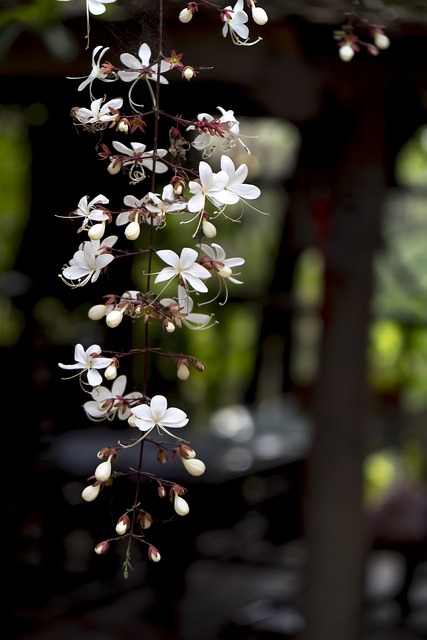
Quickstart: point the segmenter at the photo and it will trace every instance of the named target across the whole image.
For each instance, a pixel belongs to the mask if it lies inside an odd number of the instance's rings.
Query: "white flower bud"
[[[172,322],[168,320],[164,325],[165,330],[169,333],[173,333],[175,330],[175,326]]]
[[[205,237],[210,238],[214,238],[217,234],[217,230],[215,226],[210,222],[204,219],[202,223],[202,230]]]
[[[101,222],[103,223],[96,224],[91,227],[88,232],[88,235],[91,240],[98,240],[102,238],[105,232],[105,221]]]
[[[206,469],[205,464],[201,460],[193,458],[189,459],[184,458],[182,461],[187,472],[191,475],[197,477],[203,475]]]
[[[251,2],[252,8],[252,17],[255,23],[261,26],[266,24],[268,21],[268,16],[264,9],[260,8],[261,7],[256,7],[255,2]]]
[[[183,70],[182,75],[185,79],[189,81],[190,80],[194,77],[195,73],[193,68],[189,66],[188,66]]]
[[[343,46],[339,48],[339,55],[342,61],[349,61],[353,58],[355,53],[353,48],[349,45],[343,45]]]
[[[115,379],[117,376],[117,367],[115,363],[113,361],[113,363],[109,365],[105,371],[105,378],[110,381]]]
[[[95,305],[89,309],[88,316],[91,320],[98,320],[102,319],[105,315],[108,307],[106,305],[98,304],[100,305]]]
[[[181,362],[177,370],[177,376],[180,380],[185,381],[189,378],[190,374],[190,371],[188,367],[185,363],[186,362]]]
[[[118,326],[122,321],[123,317],[123,310],[116,309],[111,311],[110,311],[106,317],[106,323],[110,328],[114,328]]]
[[[120,132],[128,133],[129,129],[129,125],[127,121],[125,120],[120,120],[120,121],[117,128]]]
[[[390,40],[385,34],[381,32],[377,32],[374,36],[374,42],[377,48],[381,50],[383,50],[387,49],[390,45]]]
[[[100,490],[100,485],[90,485],[83,490],[81,496],[84,501],[89,502],[90,502],[96,499],[99,494]]]
[[[125,235],[128,240],[135,240],[139,237],[141,229],[139,223],[135,221],[129,223],[125,229]]]
[[[189,512],[189,506],[188,504],[182,497],[175,493],[174,502],[174,507],[175,511],[178,515],[183,516],[187,515]]]
[[[116,162],[113,158],[110,162],[110,163],[107,170],[112,175],[119,173],[121,170],[121,163],[119,162],[116,163]]]
[[[191,20],[193,16],[193,12],[189,9],[187,8],[183,8],[185,9],[182,9],[179,15],[179,20],[183,23],[187,23]]]
[[[112,471],[111,460],[111,455],[108,460],[98,465],[95,471],[95,475],[96,479],[100,482],[106,482],[110,477]]]
[[[100,554],[98,555],[105,554],[108,550],[109,546],[109,542],[108,541],[104,541],[102,542],[97,544],[94,550],[96,552],[94,553]]]

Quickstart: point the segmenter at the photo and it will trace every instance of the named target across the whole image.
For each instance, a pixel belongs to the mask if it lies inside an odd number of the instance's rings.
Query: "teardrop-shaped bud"
[[[181,516],[186,516],[189,512],[189,506],[187,502],[180,496],[175,493],[174,502],[174,509],[177,514]]]
[[[128,240],[135,240],[139,237],[141,229],[139,223],[135,221],[133,221],[127,225],[125,231],[125,235]]]
[[[110,477],[112,471],[111,460],[111,455],[108,460],[98,465],[95,471],[95,475],[96,479],[100,482],[106,482]]]
[[[182,461],[187,472],[191,475],[197,477],[203,475],[206,469],[205,464],[200,460],[195,458],[187,459],[183,458]]]
[[[159,551],[153,546],[151,544],[148,550],[148,559],[154,562],[159,562],[161,558]]]
[[[179,15],[179,21],[183,23],[187,23],[191,20],[193,16],[193,12],[189,9],[187,8],[183,8],[185,9],[182,9]]]
[[[88,317],[92,320],[99,320],[103,318],[106,314],[108,308],[107,305],[99,304],[100,305],[95,305],[90,308],[88,313]]]
[[[96,499],[100,492],[100,488],[101,488],[99,484],[95,484],[87,487],[83,490],[81,496],[84,501],[89,502],[90,502]]]
[[[109,543],[108,541],[104,541],[97,544],[94,550],[96,554],[104,554],[108,551],[109,547]]]
[[[105,378],[110,381],[115,379],[117,376],[117,367],[116,363],[113,362],[113,363],[109,365],[105,371]]]
[[[91,240],[98,240],[102,238],[105,232],[105,220],[104,222],[97,224],[93,225],[88,232],[88,235]]]
[[[116,327],[122,322],[123,318],[123,310],[115,309],[111,311],[110,311],[106,317],[106,323],[110,328],[114,328]]]

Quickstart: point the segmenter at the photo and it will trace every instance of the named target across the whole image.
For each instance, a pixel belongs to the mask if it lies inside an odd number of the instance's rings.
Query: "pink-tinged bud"
[[[114,361],[113,363],[109,365],[105,371],[105,378],[108,380],[114,380],[117,376],[117,365]]]
[[[183,23],[187,23],[190,22],[193,16],[193,12],[190,9],[186,8],[182,9],[179,15],[179,21]]]
[[[193,366],[200,372],[204,372],[205,368],[205,366],[198,360],[193,360]]]
[[[346,44],[339,48],[339,55],[341,59],[341,60],[346,61],[346,62],[351,60],[354,56],[355,52],[353,48],[350,45]]]
[[[101,486],[99,484],[95,484],[87,487],[83,490],[81,496],[84,501],[89,502],[90,502],[96,499],[100,492],[100,490]]]
[[[139,516],[138,520],[139,524],[142,529],[146,529],[150,528],[153,522],[153,519],[150,514],[146,512],[142,512]]]
[[[252,13],[252,17],[255,23],[261,26],[265,25],[268,21],[268,17],[267,14],[263,8],[257,7],[256,6],[254,1],[252,1],[251,4]]]
[[[178,367],[177,372],[177,376],[180,380],[184,381],[188,380],[188,379],[190,375],[190,371],[187,364],[183,361],[182,360]]]
[[[161,558],[159,551],[153,546],[151,544],[148,550],[148,559],[154,562],[159,562]]]
[[[118,521],[115,529],[118,535],[122,535],[126,533],[129,528],[130,524],[130,520],[127,514],[125,514],[120,517]]]
[[[88,316],[91,320],[99,320],[103,318],[106,314],[108,306],[100,304],[99,305],[95,305],[89,309]]]
[[[157,454],[157,459],[160,464],[165,464],[168,460],[168,456],[167,452],[163,449],[160,449]]]
[[[215,226],[210,222],[206,220],[203,220],[202,225],[202,231],[204,236],[211,239],[215,237],[217,234],[217,230]]]
[[[106,323],[110,328],[114,328],[116,327],[122,322],[123,318],[123,310],[116,309],[109,312],[106,317]]]
[[[174,503],[174,509],[177,514],[181,516],[186,516],[189,512],[189,506],[187,502],[180,496],[176,493],[175,492]]]
[[[100,482],[106,482],[110,477],[112,471],[111,460],[112,456],[109,456],[108,460],[98,465],[95,471],[95,475],[96,479]]]
[[[108,167],[108,172],[112,175],[119,173],[121,171],[122,165],[121,161],[118,160],[113,158],[113,160],[112,158]]]
[[[175,195],[180,197],[183,193],[185,189],[185,181],[181,178],[176,176],[171,180],[171,184],[173,185],[173,190]]]
[[[99,543],[98,543],[94,549],[95,553],[100,554],[98,555],[104,554],[108,551],[109,547],[109,543],[108,541],[104,541]]]
[[[368,44],[367,46],[367,50],[370,55],[375,56],[379,55],[380,51],[376,46],[372,44]]]
[[[158,494],[160,498],[164,498],[166,495],[166,490],[164,486],[163,485],[159,485],[158,490]]]
[[[181,458],[190,459],[191,459],[196,457],[196,452],[190,447],[186,445],[180,445],[178,448],[178,454]]]
[[[203,475],[206,469],[205,464],[201,460],[197,459],[182,459],[185,468],[190,475],[197,477]]]
[[[98,224],[93,225],[88,232],[88,235],[91,240],[98,240],[102,238],[105,232],[105,221]]]
[[[132,241],[137,239],[139,237],[141,230],[139,222],[133,221],[126,226],[125,231],[125,235],[127,239]]]

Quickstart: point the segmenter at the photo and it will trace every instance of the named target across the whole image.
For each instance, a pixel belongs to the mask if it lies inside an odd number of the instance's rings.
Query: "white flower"
[[[159,64],[150,62],[151,50],[148,44],[144,43],[140,47],[138,53],[139,59],[132,54],[126,53],[121,54],[120,59],[124,66],[128,67],[130,70],[124,70],[118,72],[120,79],[126,82],[132,82],[141,78],[157,82],[158,81],[163,84],[168,84],[168,80],[161,75],[170,69],[170,64],[162,60]]]
[[[92,394],[93,400],[87,402],[82,406],[89,418],[94,421],[111,420],[117,415],[120,420],[127,420],[131,414],[130,404],[134,401],[143,397],[140,392],[134,391],[124,395],[127,379],[125,375],[121,375],[114,380],[111,390],[103,386],[99,386],[93,389]]]
[[[228,174],[224,170],[214,174],[208,162],[202,161],[199,164],[199,181],[189,181],[189,192],[194,195],[189,200],[187,205],[188,211],[194,213],[204,211],[206,198],[215,204],[231,204],[237,202],[230,192],[227,192],[224,188],[229,178]]]
[[[223,248],[218,244],[214,243],[210,246],[202,243],[200,246],[201,251],[205,253],[208,259],[206,262],[202,256],[202,263],[209,265],[213,272],[217,272],[220,279],[220,289],[218,295],[220,294],[223,286],[225,290],[225,302],[228,298],[228,291],[227,280],[228,280],[236,284],[242,284],[242,281],[236,279],[233,275],[232,268],[244,264],[245,260],[239,257],[233,258],[226,258],[226,254]]]
[[[237,1],[233,8],[231,6],[227,6],[223,9],[222,16],[224,23],[222,30],[222,34],[225,38],[229,32],[232,39],[236,44],[240,43],[239,38],[245,41],[248,39],[249,34],[249,30],[246,24],[248,20],[248,17],[244,10],[244,4],[243,0],[237,0]]]
[[[112,362],[112,358],[99,356],[102,351],[100,346],[95,344],[90,346],[86,351],[81,344],[76,344],[74,352],[75,363],[70,365],[58,363],[58,366],[64,369],[71,370],[79,370],[78,376],[79,374],[80,379],[85,372],[87,375],[87,381],[89,385],[95,387],[100,385],[102,381],[102,377],[98,370],[107,368]]]
[[[234,164],[230,157],[223,155],[221,158],[221,170],[227,174],[228,180],[225,185],[225,189],[233,194],[236,203],[240,199],[244,200],[249,199],[255,199],[259,197],[261,192],[259,188],[253,185],[243,183],[247,176],[248,172],[248,167],[244,162],[236,169]]]
[[[123,98],[117,98],[110,100],[103,105],[104,98],[100,98],[91,102],[90,109],[84,107],[75,109],[73,112],[74,116],[83,124],[89,124],[106,123],[117,120],[118,114],[113,111],[118,111],[123,105]]]
[[[90,240],[83,243],[70,261],[68,266],[63,268],[61,276],[64,281],[68,280],[67,284],[73,287],[79,287],[83,286],[89,282],[96,282],[101,272],[115,258],[112,254],[104,251],[109,249],[117,240],[117,236],[111,236],[103,240],[102,246],[99,240]]]
[[[90,73],[78,87],[78,91],[82,91],[88,85],[91,87],[94,80],[98,79],[105,82],[113,82],[118,78],[108,69],[101,66],[101,60],[104,55],[109,49],[109,47],[104,48],[100,45],[93,50],[92,57],[92,69]],[[69,77],[68,79],[83,79],[81,78]],[[98,59],[96,61],[96,55],[99,53]]]
[[[152,215],[153,213],[156,217],[152,219],[157,221],[157,226],[163,221],[166,214],[181,211],[187,208],[187,204],[175,200],[174,196],[174,192],[172,184],[168,184],[163,189],[161,199],[156,193],[149,192],[148,197],[151,201],[146,203],[146,208]]]
[[[161,395],[156,395],[151,400],[150,404],[142,404],[132,408],[131,412],[134,417],[134,426],[147,434],[156,427],[159,433],[164,432],[173,437],[177,437],[170,433],[169,429],[174,428],[183,428],[189,421],[185,412],[180,409],[173,407],[167,407],[167,401],[165,397]]]
[[[106,10],[105,4],[108,4],[116,2],[116,0],[87,0],[87,5],[89,12],[93,15],[99,15],[103,14]]]
[[[97,205],[109,204],[109,200],[103,195],[99,194],[88,203],[88,196],[83,196],[79,201],[76,209],[70,217],[79,218],[79,217],[83,218],[83,223],[79,230],[80,231],[90,228],[90,223],[106,221],[110,217],[102,207],[98,208]]]
[[[216,141],[219,140],[223,151],[228,151],[234,147],[237,140],[244,148],[249,155],[251,151],[242,140],[240,136],[240,122],[235,118],[233,110],[226,110],[219,106],[216,108],[223,114],[216,120],[223,125],[228,125],[221,127],[222,136],[215,136],[208,132],[203,132],[199,133],[191,144],[196,149],[203,152],[203,157],[206,158],[210,156],[214,150]],[[212,115],[205,113],[200,113],[197,117],[198,121],[204,120],[209,123],[216,119]],[[187,131],[196,129],[196,125],[188,125]]]
[[[188,294],[185,288],[178,284],[178,301],[170,298],[161,299],[160,304],[172,310],[176,326],[180,327],[183,325],[190,329],[196,330],[203,328],[207,328],[212,319],[212,314],[193,313],[192,311],[194,304],[193,300]]]
[[[191,248],[183,248],[180,256],[172,250],[161,250],[156,252],[159,258],[171,266],[166,267],[160,271],[155,280],[155,283],[166,281],[178,276],[180,283],[186,284],[187,283],[195,290],[201,292],[208,292],[206,285],[201,281],[211,277],[210,273],[203,267],[196,262],[198,255],[197,251]]]
[[[131,149],[118,141],[113,141],[112,144],[115,150],[120,154],[129,157],[129,159],[123,159],[123,166],[130,166],[130,175],[132,183],[137,183],[145,178],[144,166],[153,172],[154,164],[153,151],[146,151],[146,145],[138,142],[131,142]],[[158,159],[168,154],[166,149],[156,149],[155,173],[163,173],[167,171],[169,167]]]

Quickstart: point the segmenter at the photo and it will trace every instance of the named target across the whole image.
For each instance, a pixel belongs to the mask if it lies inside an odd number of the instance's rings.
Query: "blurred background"
[[[90,73],[92,48],[101,44],[116,52],[136,52],[142,41],[155,43],[158,2],[119,0],[98,18],[91,18],[90,47],[86,50],[86,21],[84,1],[0,0],[0,345],[3,365],[6,504],[4,551],[6,570],[5,622],[18,640],[134,640],[208,640],[290,638],[309,640],[421,640],[427,637],[427,188],[427,9],[425,1],[264,0],[270,22],[259,28],[249,19],[251,36],[264,38],[254,47],[237,47],[221,36],[219,20],[203,6],[187,26],[176,20],[185,2],[165,2],[167,52],[174,47],[188,65],[213,67],[188,83],[175,78],[163,93],[165,110],[192,118],[202,111],[217,115],[217,106],[234,111],[252,154],[236,148],[231,157],[249,165],[249,182],[260,186],[263,196],[253,204],[268,216],[247,207],[241,224],[222,224],[219,241],[231,256],[245,257],[241,285],[230,285],[228,303],[215,311],[219,324],[209,330],[167,336],[167,347],[198,356],[207,370],[181,383],[162,361],[152,373],[173,405],[185,409],[191,418],[190,443],[207,465],[206,475],[194,480],[172,464],[171,475],[188,488],[189,516],[153,526],[151,538],[163,557],[157,565],[135,555],[131,577],[123,579],[121,544],[100,558],[92,549],[114,529],[124,495],[83,503],[80,494],[97,463],[96,451],[123,438],[123,427],[87,422],[73,381],[62,381],[57,362],[71,363],[76,342],[126,350],[139,343],[139,327],[128,323],[113,332],[87,319],[87,311],[106,291],[102,277],[92,288],[67,289],[57,275],[77,248],[75,229],[65,218],[84,194],[122,198],[128,181],[111,179],[94,151],[94,137],[75,128],[68,113],[75,106],[88,106],[88,92],[77,93],[78,79]],[[392,44],[375,57],[364,48],[348,63],[339,58],[335,34],[354,12],[356,33],[369,40],[369,24],[383,25]],[[137,261],[108,271],[108,292],[120,293],[124,276],[143,286]],[[180,229],[171,225],[165,232],[175,238]]]

